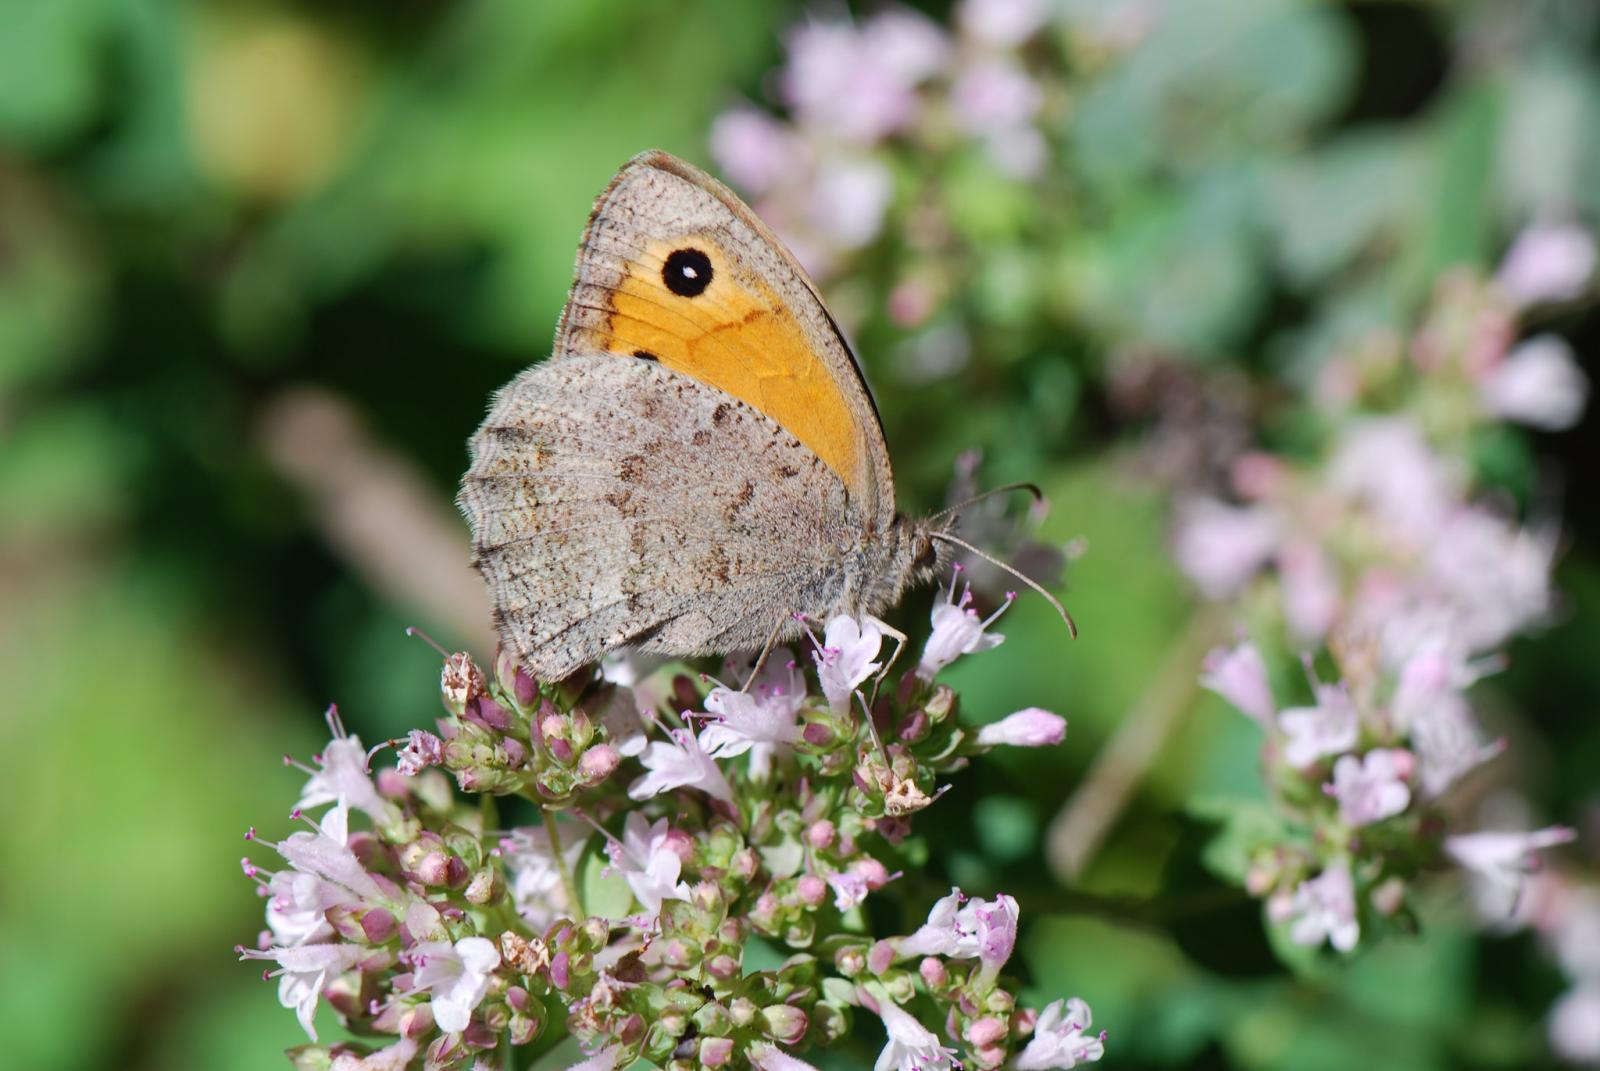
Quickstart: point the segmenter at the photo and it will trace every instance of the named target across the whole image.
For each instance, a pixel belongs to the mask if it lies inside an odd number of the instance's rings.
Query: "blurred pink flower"
[[[1411,754],[1401,749],[1374,749],[1363,756],[1345,755],[1339,758],[1333,767],[1333,780],[1327,788],[1338,802],[1342,821],[1351,826],[1363,826],[1403,812],[1410,803],[1410,791],[1406,782],[1415,766]]]
[[[710,151],[722,172],[732,184],[751,196],[761,196],[799,166],[802,150],[790,128],[765,112],[748,106],[739,106],[723,113],[714,120],[709,137]]]
[[[1003,47],[1014,47],[1024,42],[1039,30],[1049,18],[1050,6],[1047,0],[962,0],[955,12],[959,27],[965,33],[985,43]]]
[[[1035,83],[1021,67],[1007,60],[987,59],[974,64],[962,72],[951,89],[950,104],[958,123],[971,134],[986,135],[998,128],[1018,127],[1031,121],[1040,106],[1041,94]]]
[[[1360,935],[1352,877],[1347,863],[1329,865],[1318,877],[1301,882],[1293,894],[1289,907],[1289,916],[1294,919],[1290,932],[1291,939],[1298,944],[1312,947],[1320,945],[1326,940],[1338,951],[1349,952],[1355,947]]]
[[[1586,979],[1566,992],[1555,1002],[1549,1015],[1547,1027],[1551,1049],[1562,1060],[1577,1064],[1600,1064],[1600,979]]]
[[[1571,346],[1559,336],[1544,333],[1524,341],[1491,368],[1480,386],[1480,394],[1487,409],[1495,416],[1551,431],[1566,430],[1579,422],[1586,406],[1589,390],[1588,379],[1576,360]]]
[[[1359,736],[1359,723],[1356,710],[1348,694],[1342,687],[1331,685],[1317,685],[1317,706],[1285,709],[1278,716],[1279,726],[1288,738],[1284,751],[1285,758],[1294,767],[1303,768],[1326,756],[1339,754],[1355,746]]]
[[[1253,643],[1245,642],[1231,649],[1215,649],[1208,654],[1200,681],[1202,687],[1209,689],[1264,726],[1269,724],[1276,710],[1276,705],[1269,685],[1266,668],[1259,650]]]
[[[782,94],[800,122],[815,126],[846,141],[870,145],[906,126],[915,117],[919,104],[916,87],[943,63],[949,47],[941,30],[930,19],[908,11],[890,11],[873,18],[860,28],[846,21],[808,21],[797,26],[788,38],[788,64],[781,77]]]
[[[1173,552],[1178,567],[1211,599],[1223,599],[1237,593],[1265,563],[1275,547],[1279,534],[1279,524],[1272,514],[1260,507],[1233,507],[1213,499],[1198,497],[1179,506]]]
[[[1407,417],[1384,417],[1358,422],[1345,431],[1328,466],[1327,481],[1332,488],[1366,503],[1380,519],[1386,522],[1403,538],[1419,543],[1430,540],[1459,496],[1462,481],[1457,471],[1429,447],[1420,427]]]
[[[1514,905],[1526,878],[1539,864],[1538,851],[1575,840],[1576,832],[1566,827],[1548,827],[1534,832],[1510,832],[1488,831],[1446,837],[1444,845],[1445,853],[1464,868],[1472,872],[1489,887],[1500,892],[1508,905]]]
[[[834,159],[824,163],[815,178],[809,196],[807,219],[813,231],[841,249],[855,249],[872,241],[879,233],[893,194],[893,182],[887,168],[878,161],[863,157]]]
[[[1279,552],[1278,563],[1284,614],[1290,631],[1296,639],[1304,643],[1319,642],[1333,625],[1339,613],[1341,602],[1338,580],[1321,549],[1308,540],[1297,540],[1288,544]]]
[[[1573,224],[1536,224],[1525,229],[1516,237],[1496,273],[1496,281],[1502,291],[1518,306],[1570,300],[1582,294],[1595,268],[1597,256],[1595,240],[1587,229]]]
[[[1037,708],[1027,708],[979,728],[975,742],[980,746],[1006,745],[1028,747],[1054,746],[1063,742],[1066,732],[1066,720],[1059,715]]]

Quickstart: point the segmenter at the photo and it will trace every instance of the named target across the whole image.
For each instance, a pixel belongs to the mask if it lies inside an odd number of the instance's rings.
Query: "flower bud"
[[[483,693],[486,684],[483,674],[468,654],[461,652],[446,657],[441,675],[440,688],[447,709],[458,716],[464,713],[469,701]]]
[[[714,977],[722,981],[727,981],[739,977],[740,973],[740,963],[734,958],[726,954],[720,954],[713,957],[705,963],[705,970]]]
[[[727,1008],[714,1001],[708,1001],[695,1012],[692,1018],[696,1027],[701,1034],[721,1035],[731,1032],[734,1022]]]
[[[679,1010],[668,1010],[660,1015],[656,1021],[658,1026],[666,1036],[674,1038],[682,1037],[687,1031],[690,1023],[689,1017]]]
[[[923,710],[933,723],[938,724],[947,718],[954,711],[956,704],[956,694],[948,685],[939,684],[934,687],[932,694],[923,706]]]
[[[729,1003],[728,1009],[731,1020],[734,1025],[741,1028],[746,1028],[756,1021],[759,1011],[756,1005],[746,997],[738,997]]]
[[[552,985],[559,989],[566,989],[570,982],[570,970],[571,958],[568,952],[560,951],[553,956],[549,965],[549,975]]]
[[[982,1048],[995,1045],[1006,1037],[1008,1031],[1006,1023],[1000,1019],[991,1016],[987,1016],[973,1022],[967,1029],[964,1039],[975,1047]]]
[[[465,716],[482,724],[499,733],[513,732],[517,727],[517,720],[507,708],[485,693],[468,702]]]
[[[394,936],[398,928],[397,921],[391,912],[382,908],[375,908],[366,912],[361,918],[361,928],[367,941],[374,944],[383,944]]]
[[[504,890],[504,885],[500,870],[493,866],[485,866],[473,874],[463,894],[468,902],[479,905],[487,904],[496,899]]]
[[[931,729],[931,722],[925,712],[918,709],[902,720],[896,731],[897,737],[902,741],[909,743],[916,743],[926,738]]]
[[[832,743],[834,736],[832,729],[822,723],[810,723],[805,725],[802,731],[802,737],[805,742],[815,747],[824,747]]]
[[[808,1017],[802,1009],[788,1004],[775,1004],[762,1009],[760,1016],[762,1030],[765,1035],[780,1044],[789,1045],[797,1044],[804,1036],[809,1026]]]
[[[742,882],[747,882],[753,878],[759,870],[760,864],[758,855],[753,848],[746,847],[735,853],[729,863],[728,872],[730,876]]]
[[[833,843],[836,833],[836,828],[833,822],[827,819],[820,819],[809,826],[806,832],[806,838],[811,847],[818,850],[826,850]]]
[[[720,1067],[728,1063],[732,1058],[734,1047],[734,1042],[732,1038],[724,1037],[708,1037],[702,1039],[699,1049],[700,1064],[705,1067]]]
[[[518,706],[526,709],[534,705],[539,698],[537,685],[533,678],[521,668],[512,652],[503,648],[497,653],[496,666],[496,675],[502,689],[509,694]]]
[[[814,875],[806,874],[799,879],[796,886],[796,890],[802,902],[811,907],[821,906],[827,900],[828,888],[825,880]]]
[[[894,947],[887,941],[879,940],[872,945],[867,954],[867,967],[874,974],[881,975],[888,971],[893,965],[895,957]]]
[[[579,779],[586,785],[596,784],[606,779],[616,768],[620,762],[620,755],[608,744],[602,744],[585,751],[578,764]]]
[[[944,988],[948,980],[948,971],[942,960],[933,956],[926,956],[919,965],[919,973],[925,984],[929,989],[936,992]]]
[[[974,1055],[976,1064],[985,1071],[991,1071],[1001,1066],[1008,1054],[1005,1046],[997,1044],[977,1048]]]
[[[848,978],[853,978],[863,972],[867,965],[867,951],[864,946],[856,945],[850,945],[839,949],[835,954],[834,959],[835,965],[840,974]]]

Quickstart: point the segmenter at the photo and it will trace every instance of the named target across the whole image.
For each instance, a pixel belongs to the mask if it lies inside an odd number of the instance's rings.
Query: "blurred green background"
[[[483,603],[450,498],[489,392],[547,350],[590,201],[621,162],[655,146],[704,164],[712,118],[741,99],[769,102],[784,28],[807,11],[795,3],[482,0],[323,0],[294,3],[7,0],[0,10],[0,737],[10,763],[0,786],[0,1063],[20,1069],[278,1068],[300,1029],[232,946],[260,929],[260,904],[235,866],[248,825],[281,834],[299,779],[278,757],[316,750],[328,702],[369,742],[434,718],[437,658],[402,630],[412,624],[488,655]],[[935,836],[933,866],[968,887],[1009,889],[1024,905],[1023,968],[1036,995],[1082,994],[1111,1034],[1107,1067],[1530,1067],[1548,1062],[1540,1019],[1564,983],[1527,936],[1475,938],[1456,890],[1442,890],[1438,925],[1318,978],[1291,975],[1270,955],[1255,904],[1205,874],[1183,802],[1198,792],[1251,793],[1257,741],[1243,718],[1200,699],[1079,883],[1063,889],[1042,863],[1043,831],[1106,738],[1157,674],[1190,674],[1196,604],[1167,558],[1164,497],[1134,464],[1145,425],[1122,406],[1106,354],[1132,345],[1205,369],[1284,377],[1357,327],[1404,315],[1452,263],[1491,267],[1515,228],[1549,204],[1600,215],[1600,28],[1588,0],[1456,4],[1189,0],[1189,26],[1155,37],[1123,61],[1074,71],[1062,122],[1072,168],[1041,206],[1036,188],[952,171],[976,255],[967,311],[981,340],[961,372],[930,380],[891,360],[908,334],[874,314],[874,261],[829,286],[857,324],[909,509],[937,505],[957,455],[982,447],[987,480],[1034,478],[1053,495],[1047,535],[1087,541],[1067,589],[1085,636],[1067,652],[1048,608],[1025,599],[1006,622],[1007,645],[955,674],[969,701],[993,712],[1046,705],[1074,725],[1064,750],[998,760],[959,781]],[[1563,615],[1491,686],[1534,805],[1563,821],[1594,825],[1599,764],[1600,505],[1586,483],[1597,442],[1593,424],[1505,447],[1514,486],[1567,474]],[[1070,247],[1044,252],[1027,244],[1034,214],[1059,210],[1074,222]],[[1546,323],[1588,353],[1600,319],[1578,306]]]

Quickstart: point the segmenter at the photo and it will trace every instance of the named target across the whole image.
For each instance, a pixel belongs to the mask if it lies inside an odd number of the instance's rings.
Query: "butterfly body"
[[[523,372],[500,392],[471,444],[472,460],[458,500],[474,531],[475,563],[489,584],[500,638],[535,677],[558,680],[618,646],[679,657],[753,650],[799,634],[797,614],[821,621],[837,614],[874,614],[894,603],[909,584],[930,580],[941,561],[934,522],[908,520],[895,512],[891,469],[876,412],[855,360],[802,269],[752,213],[720,184],[671,156],[651,152],[629,163],[600,197],[580,249],[577,275],[558,329],[554,357]]]

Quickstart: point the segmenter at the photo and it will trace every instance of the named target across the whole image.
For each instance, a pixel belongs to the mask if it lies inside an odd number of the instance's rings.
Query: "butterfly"
[[[897,512],[891,464],[877,409],[859,364],[813,283],[781,242],[735,194],[691,164],[654,150],[628,161],[598,198],[582,239],[572,285],[549,359],[528,368],[498,392],[470,445],[471,463],[457,500],[473,531],[475,564],[489,587],[498,637],[534,678],[558,681],[620,646],[670,657],[766,651],[801,634],[804,621],[879,614],[911,585],[935,578],[956,546],[983,555],[952,534],[955,511],[912,520]]]

